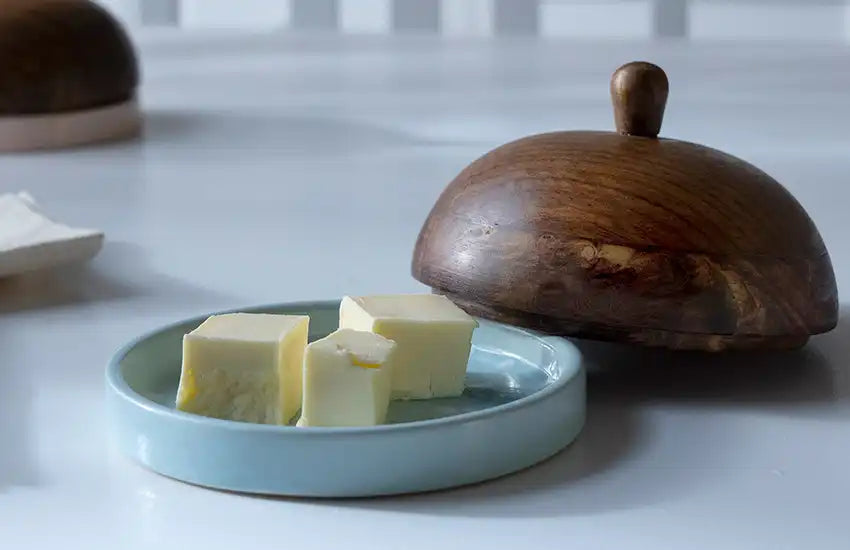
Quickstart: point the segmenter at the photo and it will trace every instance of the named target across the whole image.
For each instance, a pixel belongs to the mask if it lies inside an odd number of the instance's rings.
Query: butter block
[[[287,424],[301,407],[302,368],[304,352],[307,345],[309,316],[238,313],[211,316],[183,338],[183,361],[176,403],[179,410],[216,418],[247,422],[270,424]]]
[[[347,426],[370,426],[384,423],[387,413],[396,346],[394,342],[371,332],[361,332],[348,329],[341,329],[324,338],[311,343],[307,346],[303,368],[302,414],[298,426],[309,426],[340,427]]]
[[[344,296],[340,308],[340,328],[374,332],[395,342],[398,349],[392,381],[391,399],[421,399],[458,396],[463,392],[472,334],[478,324],[475,319],[462,310],[444,296],[429,294],[405,294],[356,297]]]

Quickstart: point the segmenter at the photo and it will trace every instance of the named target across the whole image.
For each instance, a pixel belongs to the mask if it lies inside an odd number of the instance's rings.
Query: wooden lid
[[[127,113],[134,113],[136,89],[139,83],[138,63],[131,42],[120,24],[103,8],[88,0],[0,0],[0,89],[0,131],[4,121],[10,121],[6,127],[19,129],[32,119],[37,126],[32,132],[24,131],[25,141],[32,141],[33,133],[44,132],[43,128],[54,128],[58,131],[68,133],[68,128],[83,127],[87,136],[108,135],[102,128],[94,132],[91,125],[80,125],[78,116],[69,124],[62,118],[54,120],[43,117],[96,113],[100,126],[114,117],[115,107],[124,106],[125,116],[118,121],[127,130]],[[24,148],[14,146],[14,135],[0,136],[0,146],[6,149]]]
[[[766,173],[736,157],[698,144],[658,138],[668,92],[667,75],[656,65],[636,61],[616,70],[610,84],[617,132],[567,131],[531,136],[503,145],[473,162],[450,183],[433,208],[416,242],[412,270],[415,278],[450,297],[472,314],[557,334],[632,342],[676,348],[709,349],[799,347],[813,334],[830,330],[837,323],[837,293],[830,259],[815,225],[791,194]]]

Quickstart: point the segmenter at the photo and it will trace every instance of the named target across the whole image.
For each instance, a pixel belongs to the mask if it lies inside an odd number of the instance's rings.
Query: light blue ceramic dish
[[[180,372],[182,336],[202,322],[205,316],[170,325],[133,341],[116,354],[107,368],[107,409],[119,450],[158,473],[197,485],[242,492],[295,496],[332,497],[374,496],[441,489],[487,480],[531,466],[560,451],[577,437],[585,421],[585,376],[579,351],[566,340],[484,321],[474,334],[465,393],[459,398],[391,403],[388,425],[366,428],[303,428],[250,424],[201,417],[175,410],[173,405]],[[311,340],[325,335],[337,328],[338,302],[283,304],[240,311],[310,314]]]

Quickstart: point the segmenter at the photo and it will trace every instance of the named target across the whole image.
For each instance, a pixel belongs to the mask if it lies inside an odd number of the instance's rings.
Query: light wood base
[[[125,102],[95,109],[51,114],[0,117],[0,152],[15,152],[72,147],[93,143],[113,141],[138,135],[142,127],[142,117],[137,100],[134,98]]]

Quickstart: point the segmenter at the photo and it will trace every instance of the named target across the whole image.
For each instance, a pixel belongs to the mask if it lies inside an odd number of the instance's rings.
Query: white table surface
[[[257,498],[208,491],[160,477],[117,455],[104,436],[103,370],[111,354],[129,339],[162,323],[223,308],[360,293],[421,290],[409,274],[410,251],[421,223],[441,189],[469,160],[506,140],[534,132],[562,128],[612,128],[607,81],[616,65],[639,57],[665,66],[672,82],[663,134],[713,145],[752,161],[782,181],[811,213],[828,245],[842,289],[850,283],[848,203],[850,199],[850,50],[839,46],[719,45],[505,41],[445,42],[428,39],[279,38],[142,36],[140,40],[148,130],[144,141],[67,152],[0,157],[0,192],[30,190],[56,218],[72,224],[97,226],[108,233],[104,251],[88,266],[0,281],[0,547],[81,549],[192,548],[518,548],[712,549],[846,548],[850,534],[850,331],[845,304],[839,328],[794,354],[703,358],[590,344],[589,417],[585,433],[568,451],[531,471],[479,486],[423,496],[332,502]]]

